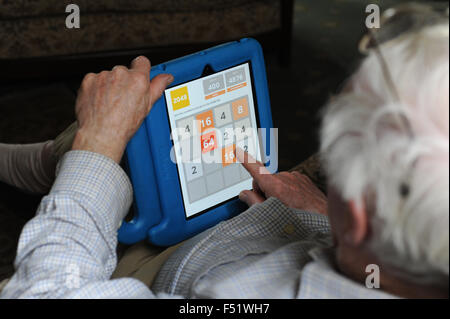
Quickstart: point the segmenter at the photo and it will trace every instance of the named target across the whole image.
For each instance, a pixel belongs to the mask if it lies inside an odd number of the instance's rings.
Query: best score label
[[[181,109],[190,105],[190,104],[187,85],[178,89],[174,90],[170,92],[171,96],[173,110],[175,111]]]

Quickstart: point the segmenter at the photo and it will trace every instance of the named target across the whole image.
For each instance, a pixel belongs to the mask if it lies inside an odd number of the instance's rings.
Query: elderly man
[[[448,297],[449,255],[449,99],[449,51],[447,22],[391,39],[380,47],[388,66],[380,64],[380,56],[372,52],[348,82],[343,92],[331,100],[325,112],[321,133],[322,153],[329,180],[328,199],[303,175],[296,173],[265,174],[265,168],[259,163],[250,163],[241,151],[236,155],[254,178],[254,189],[242,192],[239,197],[251,207],[247,211],[188,240],[174,250],[163,264],[150,288],[135,278],[110,278],[116,266],[117,229],[132,202],[132,192],[129,180],[118,164],[128,141],[172,79],[170,75],[161,75],[149,82],[150,63],[145,57],[136,58],[129,69],[119,66],[108,72],[87,75],[83,81],[76,103],[76,112],[79,126],[72,147],[59,162],[56,179],[48,195],[44,197],[36,215],[25,227],[20,238],[15,264],[16,272],[2,291],[2,297],[121,297],[296,298],[370,298],[411,297]],[[40,160],[50,152],[47,143],[35,151]],[[380,273],[379,289],[373,276]]]

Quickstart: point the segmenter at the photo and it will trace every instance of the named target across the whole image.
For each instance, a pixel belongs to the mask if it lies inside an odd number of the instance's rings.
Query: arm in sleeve
[[[26,224],[20,236],[15,264],[16,272],[2,292],[1,298],[70,298],[74,297],[89,298],[141,298],[170,297],[167,295],[155,295],[140,281],[130,278],[110,280],[111,275],[116,266],[117,229],[132,203],[132,189],[129,179],[119,165],[107,157],[95,153],[83,151],[70,151],[61,160],[56,180],[50,192],[41,202],[35,217]]]

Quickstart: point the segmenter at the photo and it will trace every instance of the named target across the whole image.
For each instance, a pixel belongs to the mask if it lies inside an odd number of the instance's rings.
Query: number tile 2
[[[203,172],[202,165],[200,162],[200,160],[197,160],[189,163],[185,163],[185,169],[186,179],[188,182],[195,179],[200,177],[203,176]]]

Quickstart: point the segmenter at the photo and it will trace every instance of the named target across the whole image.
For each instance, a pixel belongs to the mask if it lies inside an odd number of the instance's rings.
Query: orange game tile
[[[197,125],[199,129],[200,133],[201,133],[211,128],[215,128],[214,127],[213,110],[209,110],[205,112],[197,115],[196,117]]]
[[[206,153],[211,151],[217,148],[218,144],[217,143],[217,138],[216,131],[213,131],[202,135],[201,138],[201,143],[202,153]]]
[[[237,100],[233,102],[232,103],[233,116],[234,120],[238,120],[249,115],[248,106],[248,102],[247,97],[244,97],[244,98]]]
[[[222,166],[224,167],[236,162],[236,155],[235,157],[236,146],[237,145],[233,144],[222,148]]]

